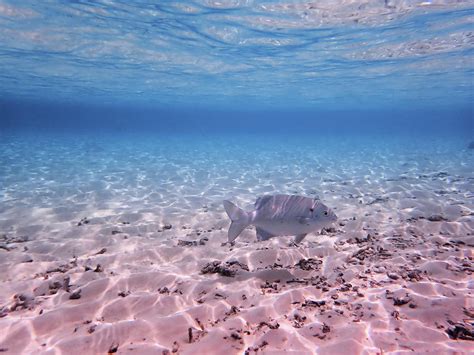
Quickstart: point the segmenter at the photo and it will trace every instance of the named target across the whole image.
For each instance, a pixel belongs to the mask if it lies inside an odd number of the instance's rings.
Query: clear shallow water
[[[472,202],[474,187],[474,154],[456,139],[370,138],[344,138],[332,137],[315,140],[309,137],[288,137],[284,141],[278,136],[258,137],[247,135],[201,137],[194,135],[149,135],[129,136],[116,134],[96,135],[53,134],[47,135],[22,134],[4,137],[0,146],[0,162],[2,166],[0,226],[6,231],[13,227],[23,228],[38,218],[37,211],[46,211],[63,219],[80,220],[83,216],[104,214],[111,218],[130,213],[151,214],[154,220],[153,227],[158,221],[176,219],[184,222],[202,211],[204,205],[214,213],[223,213],[221,203],[225,199],[237,199],[251,208],[256,196],[283,193],[316,196],[337,206],[350,202],[357,208],[358,200],[350,201],[357,197],[367,203],[382,195],[396,205],[409,203],[415,205],[418,194],[432,201],[426,204],[440,210],[452,208],[453,202],[465,199]],[[406,205],[404,213],[411,213]],[[26,218],[19,224],[18,217]],[[453,218],[459,218],[457,209]],[[351,213],[349,208],[341,213]]]
[[[472,341],[456,339],[452,324],[472,330],[472,249],[474,245],[474,150],[468,148],[474,137],[473,96],[473,1],[226,1],[23,1],[0,0],[0,311],[0,351],[7,353],[109,353],[113,352],[207,354],[277,353],[290,349],[302,354],[433,352],[469,353]],[[229,223],[221,202],[228,198],[250,212],[257,196],[282,193],[318,197],[338,214],[338,221],[332,228],[308,235],[300,246],[288,245],[291,235],[256,243],[254,229],[246,228],[233,246],[226,243]],[[206,273],[216,261],[236,269],[234,276]]]
[[[146,1],[66,1],[0,0],[0,94],[2,98],[16,98],[52,102],[113,103],[160,106],[285,107],[329,108],[386,107],[469,106],[473,100],[473,1],[424,1],[406,0],[362,1],[295,1],[211,0],[154,2]]]
[[[159,4],[143,1],[0,1],[0,105],[1,171],[3,199],[14,204],[38,185],[39,196],[50,196],[56,204],[61,196],[77,195],[79,200],[92,197],[99,205],[119,190],[121,198],[137,195],[140,204],[150,191],[150,205],[182,203],[180,210],[194,208],[189,199],[203,204],[221,201],[228,194],[247,196],[249,202],[256,194],[284,192],[309,193],[324,179],[324,172],[351,165],[354,176],[360,177],[375,168],[378,181],[387,175],[375,166],[379,164],[400,173],[398,164],[407,156],[425,168],[442,171],[453,155],[457,172],[473,159],[467,147],[473,136],[473,35],[474,1],[325,1],[314,3],[299,1],[167,1]],[[299,180],[299,176],[319,177],[303,190],[294,190],[276,181],[284,174],[286,181]],[[220,191],[217,183],[220,171],[228,171]],[[161,183],[166,187],[159,193],[154,192]],[[337,181],[351,178],[348,173]]]

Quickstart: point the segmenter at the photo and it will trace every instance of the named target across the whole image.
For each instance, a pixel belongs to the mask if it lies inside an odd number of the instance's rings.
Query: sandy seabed
[[[301,354],[470,353],[474,352],[473,331],[474,307],[473,292],[474,203],[474,155],[461,144],[391,144],[300,144],[292,146],[275,143],[209,142],[194,143],[178,138],[166,144],[104,141],[46,140],[12,137],[1,142],[2,179],[0,217],[0,351],[9,354],[85,354],[94,353],[179,354],[219,354],[290,353]],[[253,227],[247,228],[232,246],[226,243],[229,221],[222,207],[222,199],[230,199],[249,211],[256,197],[277,192],[318,197],[338,214],[338,222],[320,234],[308,235],[300,246],[289,246],[290,237],[277,238],[257,243]]]

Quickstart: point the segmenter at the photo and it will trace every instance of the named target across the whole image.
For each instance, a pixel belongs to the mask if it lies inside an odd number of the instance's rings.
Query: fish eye
[[[314,210],[314,208],[310,208],[310,211],[313,212]]]
[[[328,215],[328,211],[325,211],[324,214],[326,217]]]

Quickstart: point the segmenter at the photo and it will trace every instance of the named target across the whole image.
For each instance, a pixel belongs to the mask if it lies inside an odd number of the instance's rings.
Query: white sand
[[[263,141],[255,145],[213,140],[193,144],[177,137],[166,144],[146,142],[137,146],[60,141],[48,145],[19,141],[3,143],[2,159],[5,163],[0,214],[0,350],[6,353],[104,353],[115,350],[119,353],[241,354],[257,352],[311,354],[388,353],[392,352],[467,353],[474,351],[474,341],[450,337],[446,331],[457,324],[472,330],[474,309],[472,273],[473,269],[473,154],[455,145],[411,146],[352,146],[348,143],[293,146]],[[234,246],[224,245],[229,223],[220,202],[227,197],[248,210],[257,196],[267,193],[294,193],[320,197],[340,218],[332,232],[308,236],[299,247],[288,247],[289,237],[257,243],[254,229],[245,230]],[[229,268],[237,272],[232,277],[200,272],[204,266],[212,261],[240,261]],[[196,246],[180,246],[179,240],[196,241]]]

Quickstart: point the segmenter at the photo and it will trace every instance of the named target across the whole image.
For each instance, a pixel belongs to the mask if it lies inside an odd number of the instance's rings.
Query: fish
[[[337,217],[335,213],[318,199],[295,195],[267,195],[257,198],[254,206],[255,210],[251,212],[247,212],[237,206],[229,200],[223,200],[224,209],[231,220],[231,224],[228,231],[228,242],[232,243],[241,233],[246,228],[252,225],[256,227],[256,236],[258,241],[264,241],[277,236],[295,236],[294,243],[298,244],[305,238],[308,233],[317,232],[337,221]]]

